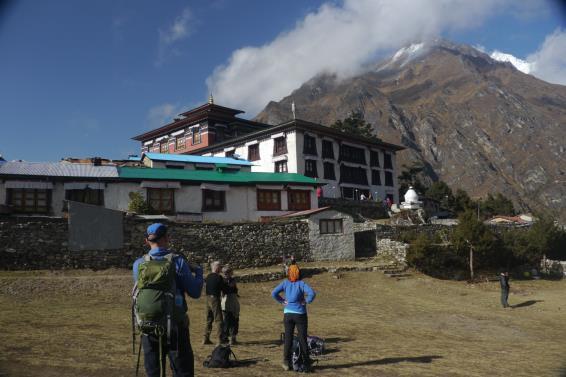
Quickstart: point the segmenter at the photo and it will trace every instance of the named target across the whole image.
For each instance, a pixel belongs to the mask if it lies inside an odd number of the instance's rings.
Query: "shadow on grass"
[[[248,359],[238,359],[237,364],[238,367],[248,367],[256,364],[260,361],[262,361],[262,359],[260,358],[252,358]]]
[[[324,338],[325,343],[343,343],[350,342],[356,339],[352,338],[346,337],[330,337],[328,338]]]
[[[323,365],[315,367],[320,370],[327,369],[341,369],[359,366],[380,365],[394,364],[403,362],[426,363],[431,363],[433,360],[442,358],[442,356],[430,355],[431,356],[408,357],[386,358],[382,359],[370,360],[366,361],[331,365]]]
[[[531,306],[539,302],[543,302],[545,300],[529,300],[515,305],[511,305],[512,308],[519,308]]]
[[[271,346],[278,346],[282,344],[282,341],[279,339],[275,339],[277,340],[271,340],[251,341],[246,341],[238,342],[242,345],[252,345]]]

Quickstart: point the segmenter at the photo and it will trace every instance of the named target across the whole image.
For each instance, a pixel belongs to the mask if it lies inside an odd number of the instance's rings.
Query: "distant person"
[[[362,201],[366,200],[366,197],[364,193],[361,193],[360,196],[360,200],[362,200]]]
[[[206,314],[206,321],[203,344],[212,344],[210,337],[214,323],[217,332],[218,344],[226,343],[226,339],[223,330],[223,317],[221,305],[221,295],[226,292],[226,288],[223,277],[220,274],[222,266],[218,261],[211,262],[211,273],[207,275],[205,280],[206,300],[206,304],[205,308]]]
[[[224,329],[223,329],[225,337],[229,338],[230,345],[237,345],[237,336],[239,328],[239,320],[240,308],[238,290],[236,282],[233,276],[233,269],[229,266],[223,266],[222,271],[226,288],[225,294],[222,297],[221,303],[224,321]]]
[[[283,263],[284,273],[286,277],[287,275],[289,267],[290,266],[296,264],[296,260],[294,254],[290,255],[284,256],[283,261]]]
[[[300,273],[298,265],[294,264],[289,266],[287,278],[276,287],[272,292],[272,296],[275,300],[284,305],[284,329],[285,333],[282,366],[286,371],[291,369],[291,360],[294,331],[297,326],[298,336],[301,352],[301,357],[305,366],[310,369],[311,362],[308,351],[307,339],[308,329],[308,321],[306,305],[312,303],[316,295],[313,289],[306,283],[300,279]],[[281,292],[284,292],[285,298],[280,297]]]
[[[133,278],[136,283],[136,299],[142,300],[144,288],[149,286],[148,281],[155,281],[151,275],[153,268],[152,261],[169,261],[174,264],[175,282],[175,292],[174,303],[171,341],[169,347],[165,338],[167,334],[163,334],[161,340],[156,334],[140,336],[144,354],[144,366],[148,377],[159,377],[165,368],[165,357],[167,353],[175,376],[194,377],[194,357],[189,334],[189,320],[187,314],[188,307],[185,298],[185,293],[196,299],[200,297],[203,284],[203,272],[201,266],[190,264],[184,255],[175,253],[168,249],[169,240],[166,226],[157,222],[149,226],[146,231],[145,243],[152,249],[145,256],[136,260],[133,265]],[[160,355],[160,342],[162,346],[162,354]],[[143,275],[138,272],[143,271]]]
[[[505,308],[511,307],[508,303],[509,289],[510,289],[509,280],[509,276],[508,272],[501,272],[500,276],[501,296],[501,303],[504,309]]]
[[[391,208],[392,204],[392,202],[390,198],[388,196],[386,199],[386,206],[389,210]]]
[[[322,187],[319,186],[316,191],[317,197],[318,198],[324,197],[323,196],[323,191]]]

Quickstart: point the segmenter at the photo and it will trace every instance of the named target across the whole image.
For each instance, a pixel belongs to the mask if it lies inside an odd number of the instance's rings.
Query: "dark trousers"
[[[171,340],[171,350],[167,346],[167,340],[164,336],[162,340],[162,349],[163,353],[161,359],[163,363],[162,368],[166,368],[166,357],[168,356],[174,377],[194,377],[194,357],[191,345],[188,324],[177,325],[177,330]],[[160,377],[160,372],[159,339],[154,336],[148,336],[144,335],[141,338],[144,354],[144,366],[148,377]]]
[[[233,312],[227,311],[223,311],[224,321],[224,336],[226,337],[230,337],[234,338],[238,333],[239,327],[239,317],[236,317]]]
[[[509,291],[508,289],[502,289],[501,292],[501,303],[504,308],[510,307],[509,306],[508,301]]]
[[[310,360],[308,356],[307,333],[308,333],[308,319],[307,314],[302,314],[284,313],[284,327],[285,333],[283,358],[284,362],[291,363],[292,347],[294,336],[294,329],[297,328],[299,345],[301,350],[301,357],[305,363],[310,363]]]
[[[217,331],[218,340],[221,344],[227,340],[223,332],[223,317],[221,307],[221,302],[220,297],[209,295],[206,298],[206,322],[204,335],[207,340],[212,332],[213,322],[215,326]]]

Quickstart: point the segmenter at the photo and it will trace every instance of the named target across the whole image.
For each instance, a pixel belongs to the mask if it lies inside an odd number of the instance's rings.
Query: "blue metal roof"
[[[150,152],[142,155],[152,160],[177,162],[194,163],[222,164],[238,165],[243,166],[250,166],[253,164],[246,160],[242,160],[238,159],[223,157],[207,157],[196,155],[165,154],[159,153],[154,153]]]

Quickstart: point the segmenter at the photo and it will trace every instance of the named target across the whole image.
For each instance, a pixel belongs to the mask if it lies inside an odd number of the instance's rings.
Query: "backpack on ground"
[[[309,355],[315,357],[320,356],[324,353],[325,349],[325,342],[322,338],[315,336],[307,336],[307,343]],[[285,333],[282,332],[280,336],[280,340],[283,345],[285,338]],[[296,335],[294,338],[294,344],[297,340]]]
[[[169,253],[161,259],[154,259],[148,254],[144,255],[143,260],[138,267],[138,277],[133,290],[132,317],[133,340],[135,349],[135,328],[143,335],[148,336],[154,336],[158,338],[160,350],[164,347],[165,341],[167,346],[171,347],[172,324],[175,307],[175,293],[176,287],[175,283],[176,271],[173,254]],[[138,363],[136,369],[136,376],[139,369],[139,362],[141,350],[141,341],[138,353]],[[165,371],[161,370],[161,375],[165,376]]]
[[[308,355],[301,354],[300,342],[295,338],[293,342],[291,360],[291,364],[293,371],[300,373],[310,373],[312,370],[312,361]]]
[[[233,367],[237,365],[237,359],[230,346],[221,344],[216,347],[213,351],[212,354],[207,357],[203,363],[203,366],[209,368],[228,368]],[[229,359],[233,355],[234,360]]]

